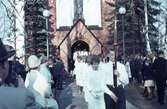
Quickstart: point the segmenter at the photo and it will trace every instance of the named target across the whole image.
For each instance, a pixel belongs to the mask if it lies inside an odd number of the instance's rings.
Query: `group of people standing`
[[[21,67],[16,67],[16,62],[13,63],[13,58],[15,54],[15,51],[11,50],[10,50],[3,44],[1,40],[0,41],[0,97],[0,109],[59,109],[59,107],[54,95],[56,94],[53,91],[53,87],[57,89],[62,89],[62,80],[58,79],[58,78],[62,78],[65,72],[64,65],[60,59],[51,58],[47,59],[47,57],[41,54],[39,58],[35,55],[30,55],[27,61],[28,67],[28,72],[24,71],[25,75],[20,74],[22,73],[17,74],[20,69],[19,68]],[[9,62],[11,61],[12,58],[12,67],[11,67]],[[23,68],[25,70],[24,65]]]
[[[148,54],[144,56],[137,55],[132,58],[130,58],[128,62],[129,62],[131,70],[131,83],[134,82],[138,83],[139,85],[142,84],[144,85],[144,92],[142,93],[144,97],[146,97],[147,100],[151,100],[156,96],[155,91],[155,90],[157,91],[157,95],[158,101],[162,106],[164,103],[165,92],[166,88],[165,89],[167,78],[167,60],[165,59],[165,55],[163,51],[158,51],[156,56],[152,54]]]
[[[31,55],[28,59],[28,65],[30,69],[31,70],[27,73],[25,81],[25,87],[31,91],[34,95],[37,103],[43,108],[48,107],[46,108],[50,107],[54,109],[58,109],[58,105],[55,99],[54,99],[51,87],[52,85],[52,77],[50,72],[48,68],[47,67],[47,61],[44,60],[46,59],[42,59],[42,61],[36,56],[35,55]],[[42,62],[44,63],[41,63]]]
[[[117,69],[113,69],[114,65],[114,56],[115,56],[113,51],[112,51],[105,57],[101,58],[100,56],[96,55],[78,55],[75,61],[75,66],[74,71],[73,71],[76,77],[76,84],[79,86],[80,92],[84,92],[84,96],[85,100],[88,104],[88,109],[112,109],[110,108],[117,109],[125,109],[126,107],[126,102],[124,92],[124,86],[126,86],[129,82],[128,74],[126,71],[125,65],[119,62],[117,62]],[[116,76],[117,74],[117,86],[115,87],[114,86],[114,71]],[[120,91],[115,91],[115,90],[116,87],[120,89],[118,90]]]
[[[150,63],[150,71],[152,72],[152,76],[150,72],[150,78],[152,78],[153,82],[154,80],[157,88],[157,90],[158,102],[162,105],[164,104],[164,100],[166,87],[167,77],[167,59],[166,61],[164,53],[163,51],[159,51],[158,54],[158,55],[155,59],[154,61],[153,59],[152,68]],[[154,86],[151,84],[150,82],[150,86]],[[148,82],[150,79],[147,79]],[[149,90],[148,91],[149,93]]]

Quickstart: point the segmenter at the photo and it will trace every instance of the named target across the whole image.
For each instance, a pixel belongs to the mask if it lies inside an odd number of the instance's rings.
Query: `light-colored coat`
[[[57,100],[54,100],[51,96],[50,98],[46,98],[46,94],[48,96],[50,93],[50,91],[48,83],[46,78],[37,70],[32,70],[27,74],[25,82],[25,86],[34,94],[36,101],[37,102],[43,107],[52,107],[54,109],[58,109],[58,105],[56,101]]]
[[[52,91],[51,87],[52,81],[52,77],[50,72],[45,63],[44,63],[40,65],[40,72],[46,79],[48,83],[48,90],[50,94],[51,95],[52,95]]]

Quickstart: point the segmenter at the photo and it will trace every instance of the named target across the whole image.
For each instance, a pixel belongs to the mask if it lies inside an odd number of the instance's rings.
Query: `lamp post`
[[[122,6],[119,8],[119,14],[121,14],[122,24],[122,33],[123,47],[123,58],[125,62],[125,36],[124,31],[125,27],[124,22],[125,24],[124,20],[124,16],[126,12],[126,8]]]
[[[43,12],[43,16],[45,17],[46,23],[46,40],[47,54],[47,60],[49,57],[49,33],[48,35],[49,31],[49,29],[48,25],[49,27],[48,20],[49,16],[51,15],[49,10],[46,10],[46,8]]]

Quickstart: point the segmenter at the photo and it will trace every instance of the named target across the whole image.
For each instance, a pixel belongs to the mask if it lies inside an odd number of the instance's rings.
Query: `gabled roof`
[[[78,23],[82,23],[83,25],[86,29],[91,35],[92,36],[93,36],[100,45],[103,46],[102,42],[101,42],[91,30],[92,29],[88,28],[88,26],[84,24],[86,23],[82,22],[84,21],[80,19],[79,20],[75,22],[73,26],[71,27],[69,31],[63,39],[58,46],[59,49],[60,47],[65,40],[70,36],[70,34],[77,25]],[[94,28],[94,30],[95,30],[95,29]]]

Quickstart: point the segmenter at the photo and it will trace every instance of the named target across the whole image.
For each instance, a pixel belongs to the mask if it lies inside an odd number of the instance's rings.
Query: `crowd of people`
[[[154,54],[148,54],[144,56],[140,55],[139,54],[133,57],[128,59],[126,62],[129,63],[131,71],[131,75],[130,80],[131,83],[138,83],[139,85],[143,84],[144,87],[143,96],[146,97],[147,100],[151,100],[156,97],[155,91],[156,89],[157,93],[158,102],[163,105],[164,104],[165,90],[167,78],[167,60],[165,59],[165,55],[163,51],[158,51],[156,55]]]
[[[147,100],[151,100],[157,96],[157,100],[159,104],[163,105],[164,103],[165,92],[166,88],[167,74],[167,61],[165,58],[164,52],[163,51],[159,51],[156,56],[152,54],[148,54],[144,56],[137,54],[136,56],[130,57],[124,60],[119,56],[118,55],[117,62],[117,67],[115,71],[114,69],[115,59],[114,55],[115,56],[113,51],[110,51],[110,53],[104,57],[98,56],[93,56],[88,53],[79,53],[77,52],[74,59],[75,59],[75,67],[73,72],[75,76],[76,80],[76,83],[79,88],[79,92],[82,94],[84,92],[85,100],[88,104],[88,109],[109,109],[116,106],[116,109],[125,109],[126,107],[126,102],[125,104],[126,99],[124,93],[124,86],[128,85],[129,83],[133,85],[135,85],[134,84],[138,86],[143,85],[144,89],[142,94]],[[114,89],[114,72],[117,72],[117,85],[118,87]],[[156,89],[157,93],[156,95],[155,91]],[[101,102],[101,107],[99,106],[100,104]],[[115,101],[115,103],[112,102]]]
[[[73,72],[76,78],[76,83],[79,88],[80,94],[84,93],[84,96],[85,100],[88,104],[88,109],[112,109],[110,108],[117,109],[125,109],[126,107],[126,103],[124,91],[124,86],[126,86],[129,82],[128,75],[126,71],[125,64],[124,66],[121,62],[121,58],[117,63],[117,69],[113,70],[114,58],[115,60],[114,56],[115,56],[113,51],[112,50],[109,54],[104,57],[101,58],[100,56],[96,55],[91,55],[88,53],[84,53],[87,55],[82,54],[78,54],[76,59],[75,62],[75,67]],[[117,76],[117,92],[116,90],[115,92],[113,76],[114,77],[113,73],[114,71]]]
[[[58,103],[57,102],[55,98],[56,95],[55,90],[62,90],[62,83],[63,77],[65,74],[65,70],[63,62],[58,58],[49,57],[49,59],[43,54],[38,55],[40,56],[33,55],[29,56],[27,61],[28,65],[28,68],[25,67],[25,65],[21,64],[15,56],[15,51],[11,46],[7,46],[3,44],[1,40],[0,41],[0,97],[0,109],[47,109],[59,109]]]
[[[116,59],[113,49],[108,54],[104,56],[91,54],[85,51],[78,51],[74,53],[74,68],[72,72],[75,76],[76,84],[78,88],[80,94],[83,94],[85,101],[88,105],[88,109],[126,109],[126,105],[125,88],[128,84],[136,84],[144,86],[143,95],[146,99],[151,100],[156,96],[155,91],[156,89],[157,93],[157,98],[159,103],[163,105],[164,101],[167,77],[167,61],[164,56],[164,51],[159,51],[157,55],[148,54],[144,56],[138,55],[129,57],[124,60],[119,55]],[[29,56],[27,61],[28,69],[22,64],[18,60],[15,56],[15,50],[9,46],[5,46],[0,39],[0,104],[0,109],[37,109],[59,109],[58,103],[55,98],[56,94],[54,89],[58,90],[62,90],[62,85],[63,79],[65,75],[65,68],[63,63],[61,59],[53,56],[48,58],[43,54],[39,54],[39,56],[33,55]]]

